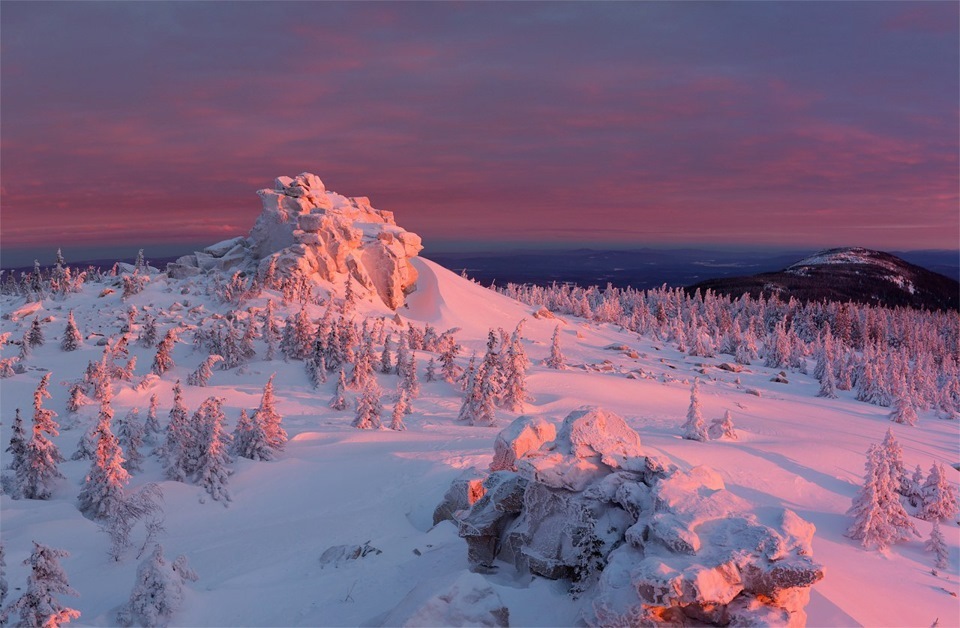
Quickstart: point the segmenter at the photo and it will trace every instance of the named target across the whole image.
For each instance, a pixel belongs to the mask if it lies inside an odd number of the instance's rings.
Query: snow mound
[[[416,287],[417,273],[410,261],[422,250],[420,237],[397,226],[392,212],[374,209],[366,197],[347,197],[327,190],[320,178],[308,172],[294,177],[277,177],[274,188],[258,190],[263,208],[248,237],[226,240],[181,258],[168,266],[168,272],[177,279],[209,271],[234,272],[257,272],[263,277],[272,266],[280,278],[300,274],[318,283],[335,284],[350,278],[363,290],[376,295],[391,309],[398,308]]]
[[[467,541],[468,558],[476,570],[492,570],[496,560],[512,562],[516,568],[548,578],[571,580],[576,591],[593,595],[585,620],[592,625],[644,625],[657,623],[729,625],[803,625],[810,587],[824,576],[822,567],[810,558],[814,526],[785,508],[756,511],[752,504],[726,490],[722,477],[704,465],[684,470],[642,454],[639,436],[617,415],[597,407],[584,407],[567,415],[554,440],[518,456],[517,471],[496,470],[484,482],[485,494],[468,509],[455,513],[460,535]],[[522,417],[498,436],[499,448],[518,452],[528,445],[531,417]]]
[[[405,600],[389,615],[382,625],[387,626],[449,626],[453,627],[468,626],[503,627],[509,626],[509,612],[499,596],[481,575],[473,573],[463,573],[445,591],[426,600],[418,605],[412,603],[411,599]],[[416,589],[409,595],[412,599],[420,591]]]

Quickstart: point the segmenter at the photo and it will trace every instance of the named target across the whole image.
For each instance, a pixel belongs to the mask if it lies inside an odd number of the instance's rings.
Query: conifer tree
[[[327,372],[324,355],[319,352],[315,352],[314,356],[310,358],[306,362],[306,367],[308,376],[314,388],[318,388],[327,381]]]
[[[339,377],[334,396],[329,404],[332,409],[341,411],[347,408],[347,402],[345,397],[346,387],[346,380],[344,370],[341,366],[339,373]]]
[[[270,446],[262,425],[249,417],[246,410],[242,410],[240,418],[233,433],[232,450],[235,455],[241,457],[256,461],[268,461],[275,458],[275,450]]]
[[[167,371],[175,366],[171,353],[177,339],[175,330],[172,329],[167,331],[163,339],[158,345],[157,351],[155,355],[152,367],[153,372],[161,376]]]
[[[169,413],[169,420],[166,430],[164,446],[161,451],[165,463],[165,473],[168,479],[184,482],[188,474],[188,464],[187,460],[190,448],[194,441],[195,432],[190,424],[188,413],[183,401],[181,384],[178,379],[173,389],[174,398],[172,407]]]
[[[152,553],[138,566],[136,581],[127,604],[118,615],[119,625],[128,626],[138,624],[144,626],[166,626],[173,620],[175,612],[182,606],[184,595],[184,583],[198,580],[196,573],[190,569],[184,556],[178,557],[174,563],[169,564],[164,557],[162,545],[156,544]]]
[[[84,386],[80,383],[74,383],[69,389],[69,395],[66,408],[69,413],[76,413],[79,409],[89,401],[84,393]]]
[[[439,357],[441,364],[441,375],[445,381],[452,384],[458,379],[458,368],[455,362],[458,348],[457,344],[451,336],[445,336],[443,341],[440,342],[442,349]]]
[[[38,318],[39,317],[35,317],[32,322],[31,326],[27,335],[27,340],[30,347],[34,347],[43,345],[45,341],[43,330]]]
[[[526,384],[526,370],[528,362],[525,352],[523,348],[520,335],[523,322],[522,320],[512,335],[506,350],[506,376],[503,391],[503,403],[509,409],[515,412],[523,412],[525,402],[529,399]]]
[[[26,433],[21,415],[20,408],[15,409],[15,417],[12,426],[12,434],[8,446],[5,451],[9,454],[7,468],[15,471],[24,464],[26,458],[27,444]]]
[[[355,417],[354,421],[352,425],[359,429],[379,429],[381,425],[382,402],[381,401],[382,392],[379,386],[372,377],[366,384],[358,399]]]
[[[958,512],[958,500],[954,488],[947,479],[945,469],[942,463],[934,462],[922,487],[922,503],[917,516],[924,520],[949,519],[955,516]]]
[[[268,380],[264,388],[260,404],[252,419],[256,423],[260,425],[265,435],[267,443],[273,451],[278,452],[283,450],[288,439],[287,433],[282,426],[282,417],[275,408],[275,399],[273,389],[274,373]]]
[[[153,347],[157,342],[158,331],[156,318],[150,314],[145,314],[143,323],[137,343],[144,347]]]
[[[945,539],[940,528],[939,519],[934,519],[929,539],[925,542],[925,549],[934,554],[934,564],[936,569],[945,569],[948,567],[949,551],[947,547]]]
[[[221,409],[223,398],[210,397],[202,403],[198,412],[201,429],[200,454],[196,464],[196,483],[207,491],[214,500],[224,502],[224,505],[231,500],[227,487],[227,481],[229,474],[229,457],[226,442],[228,438],[223,432],[224,415]]]
[[[82,342],[82,336],[77,327],[72,310],[68,314],[68,321],[60,344],[62,351],[73,351],[79,348]]]
[[[95,520],[105,520],[117,514],[124,497],[124,487],[129,481],[129,474],[123,466],[124,460],[118,440],[112,432],[111,423],[114,413],[111,406],[111,399],[110,395],[102,400],[96,431],[96,449],[89,472],[85,478],[83,487],[78,498],[78,507],[83,514]]]
[[[916,529],[900,503],[887,457],[880,446],[874,444],[869,447],[866,458],[864,484],[858,492],[848,513],[854,516],[854,522],[847,531],[847,535],[855,539],[859,539],[864,547],[870,549],[884,549],[894,542],[908,539],[910,535],[917,535]]]
[[[52,494],[54,480],[64,477],[58,468],[58,464],[64,460],[58,449],[45,435],[55,436],[59,435],[58,424],[53,420],[56,415],[53,411],[42,407],[43,400],[51,397],[47,389],[51,375],[49,371],[41,380],[34,394],[34,411],[32,436],[27,445],[23,464],[17,469],[16,484],[16,495],[29,499],[49,499]]]
[[[722,418],[714,419],[709,427],[708,432],[710,439],[716,440],[726,438],[734,440],[738,439],[732,419],[730,411],[726,410]]]
[[[398,376],[403,376],[403,368],[409,363],[409,349],[408,338],[406,334],[401,333],[398,345],[396,359],[396,368],[395,370]]]
[[[162,431],[158,419],[158,414],[159,402],[158,395],[155,393],[151,395],[149,404],[147,418],[144,427],[144,442],[151,444],[155,444],[157,435]]]
[[[34,542],[34,549],[30,557],[22,564],[30,566],[31,571],[27,581],[27,591],[7,610],[19,612],[18,626],[33,627],[56,628],[80,617],[80,611],[62,605],[55,595],[59,594],[79,596],[77,592],[71,588],[59,560],[70,555],[66,551],[53,548]]]
[[[481,366],[480,377],[477,381],[478,397],[471,424],[483,426],[493,426],[496,422],[495,407],[497,399],[501,390],[498,379],[497,362],[488,360]]]
[[[266,351],[266,360],[269,361],[276,359],[279,337],[279,333],[274,316],[274,303],[272,299],[268,299],[264,316],[263,334],[264,340],[267,346]]]
[[[188,385],[200,387],[204,387],[208,385],[209,380],[213,373],[212,370],[214,365],[225,360],[222,356],[215,354],[211,354],[198,366],[196,370],[188,375]]]
[[[565,368],[565,358],[562,352],[560,342],[560,327],[558,323],[553,333],[550,356],[548,357],[546,365],[550,368],[560,370]]]
[[[411,351],[409,359],[404,366],[401,378],[401,387],[407,392],[409,401],[419,397],[421,392],[421,388],[417,373],[416,353]]]
[[[690,402],[685,423],[682,425],[684,439],[702,441],[706,441],[708,437],[706,426],[702,416],[699,397],[699,379],[696,378],[691,388]]]
[[[896,423],[904,424],[910,426],[915,426],[919,420],[912,400],[901,377],[897,392],[894,399],[893,409],[889,416],[890,420]]]
[[[919,463],[915,468],[914,472],[910,480],[908,489],[905,495],[908,499],[909,503],[915,508],[921,506],[923,499],[923,493],[924,475]]]
[[[893,433],[892,428],[888,428],[880,447],[880,451],[886,460],[887,466],[890,472],[890,482],[896,492],[906,495],[910,484],[903,461],[902,448]]]
[[[464,390],[466,394],[458,415],[458,420],[467,422],[473,424],[480,398],[480,390],[476,376],[475,357],[472,357],[464,374]]]
[[[820,379],[820,388],[818,393],[818,397],[828,398],[833,399],[837,398],[836,389],[836,380],[832,366],[828,366],[824,368],[823,373]]]
[[[141,421],[138,408],[133,408],[118,422],[117,439],[125,457],[124,468],[131,473],[142,470],[143,455],[140,450],[144,443],[144,425]]]
[[[18,355],[18,358],[21,363],[25,361],[32,353],[29,337],[30,330],[28,328],[24,333],[20,343],[20,347]]]
[[[432,355],[428,362],[425,372],[425,382],[432,382],[436,380],[436,364],[435,359]]]
[[[380,360],[380,372],[386,374],[393,373],[394,369],[390,347],[391,343],[391,337],[387,337],[384,342],[384,346]]]
[[[407,396],[407,392],[401,385],[398,389],[398,398],[396,403],[393,408],[390,429],[397,431],[407,430],[403,419],[404,414],[408,413],[409,404]]]

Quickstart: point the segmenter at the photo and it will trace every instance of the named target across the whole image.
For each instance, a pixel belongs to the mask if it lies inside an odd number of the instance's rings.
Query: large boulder
[[[209,271],[258,273],[262,276],[272,267],[278,275],[277,279],[300,274],[327,288],[343,284],[349,278],[353,280],[355,290],[375,296],[391,309],[397,309],[415,288],[417,273],[410,262],[422,249],[420,237],[396,225],[392,212],[374,209],[366,197],[349,198],[327,190],[320,178],[308,172],[292,177],[277,177],[273,188],[258,190],[262,205],[262,211],[248,237],[231,239],[178,259],[167,267],[173,277],[187,277]]]
[[[822,567],[811,559],[814,526],[789,510],[756,507],[726,489],[720,474],[704,466],[682,469],[641,451],[639,436],[617,415],[598,408],[582,408],[567,415],[552,442],[542,438],[550,431],[545,420],[523,416],[498,435],[496,449],[495,470],[484,482],[486,493],[469,508],[456,514],[460,535],[467,540],[469,561],[478,569],[491,569],[498,559],[547,578],[570,580],[578,593],[593,595],[585,621],[592,625],[712,624],[717,625],[803,625],[810,587],[823,577]],[[545,441],[536,450],[529,446],[541,438]]]

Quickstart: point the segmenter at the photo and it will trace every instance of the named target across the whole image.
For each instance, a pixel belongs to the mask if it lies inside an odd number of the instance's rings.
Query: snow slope
[[[258,359],[241,371],[215,371],[209,388],[184,387],[185,401],[191,412],[209,395],[223,396],[230,429],[243,409],[256,407],[263,384],[275,372],[278,407],[291,440],[276,462],[236,461],[229,486],[234,500],[227,507],[212,501],[196,486],[162,480],[159,462],[150,457],[130,487],[154,481],[163,488],[166,533],[161,538],[168,559],[184,553],[201,579],[192,585],[174,624],[193,626],[381,625],[409,617],[456,582],[469,582],[465,544],[449,521],[431,528],[433,510],[452,480],[469,468],[489,465],[498,428],[469,427],[455,421],[462,394],[446,382],[426,383],[403,432],[354,430],[352,411],[336,412],[327,407],[335,381],[313,390],[300,362],[264,361],[261,343]],[[942,527],[950,549],[950,568],[933,576],[931,556],[921,549],[931,524],[916,519],[922,538],[896,545],[886,553],[866,551],[843,535],[851,520],[845,514],[863,474],[864,451],[891,426],[903,447],[906,467],[958,462],[958,423],[923,415],[917,428],[890,424],[886,409],[857,402],[846,392],[836,400],[818,399],[815,379],[792,373],[789,384],[770,383],[771,370],[755,365],[737,375],[709,367],[720,359],[688,357],[660,342],[575,318],[534,320],[530,309],[422,259],[415,259],[419,288],[397,312],[405,319],[444,329],[458,327],[457,340],[469,347],[460,364],[483,347],[490,326],[512,330],[523,317],[532,401],[525,411],[557,422],[581,404],[600,405],[621,415],[641,434],[644,449],[682,465],[707,464],[718,471],[732,492],[761,508],[786,506],[817,526],[813,556],[826,567],[826,577],[814,587],[807,618],[813,626],[960,624],[957,602],[960,530],[954,521]],[[21,594],[28,573],[21,564],[35,540],[72,552],[62,563],[80,597],[60,600],[82,612],[79,625],[112,625],[132,586],[143,530],[136,530],[135,547],[118,563],[107,558],[107,537],[74,506],[89,461],[67,461],[60,466],[66,477],[50,501],[0,499],[11,600]],[[28,372],[0,381],[0,437],[6,446],[15,407],[29,417],[33,390],[46,369],[53,369],[52,399],[45,405],[57,411],[64,431],[54,440],[68,459],[97,410],[92,404],[70,418],[64,408],[68,390],[58,382],[75,381],[102,350],[89,337],[78,352],[62,353],[57,343],[71,308],[83,333],[117,334],[128,304],[162,313],[163,328],[186,318],[186,308],[171,314],[171,305],[186,300],[210,313],[226,310],[194,283],[189,294],[180,294],[183,284],[155,275],[145,291],[124,302],[117,293],[98,299],[99,285],[61,302],[46,300],[40,312],[48,341],[27,360]],[[494,574],[480,574],[509,610],[511,625],[577,626],[587,597],[571,598],[567,584],[519,574],[504,563]],[[159,394],[162,423],[170,406],[172,382],[189,374],[206,356],[193,352],[187,340],[173,351],[177,366],[158,382],[141,390],[119,385],[113,405],[119,417],[134,405],[145,411],[151,393]],[[730,409],[741,439],[702,443],[680,439],[692,378],[699,375],[703,414],[708,421]],[[331,546],[368,543],[382,551],[351,561],[322,565],[319,557]],[[556,372],[541,366],[557,323],[570,369]],[[147,373],[155,350],[130,344],[139,361],[138,376]],[[0,321],[0,331],[19,339],[30,319]],[[397,376],[378,374],[388,413]],[[361,303],[363,314],[394,316],[382,304]],[[1,303],[4,314],[24,305],[8,298]],[[505,426],[518,415],[498,410],[499,425]],[[637,357],[604,346],[627,344]],[[421,380],[428,355],[418,353]],[[16,355],[17,346],[6,346],[1,356]],[[311,306],[311,315],[319,318],[323,307]],[[439,615],[417,614],[421,623]]]

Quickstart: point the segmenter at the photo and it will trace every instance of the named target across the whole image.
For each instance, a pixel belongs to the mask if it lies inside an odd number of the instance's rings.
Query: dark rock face
[[[955,280],[907,262],[888,253],[858,248],[844,248],[823,251],[800,261],[783,270],[750,276],[707,280],[685,288],[688,293],[708,290],[737,297],[748,292],[753,298],[762,294],[767,297],[776,294],[784,301],[792,297],[802,301],[830,300],[843,302],[847,301],[889,307],[910,307],[933,310],[960,309],[960,284]]]
[[[491,473],[484,482],[485,494],[469,509],[453,515],[468,546],[468,558],[477,570],[492,569],[496,560],[514,563],[515,568],[553,579],[569,579],[577,592],[592,595],[592,614],[585,618],[590,625],[634,625],[707,623],[717,625],[803,625],[810,587],[824,576],[822,567],[810,558],[814,526],[788,510],[756,514],[749,503],[726,490],[719,474],[703,466],[684,471],[659,459],[642,455],[639,438],[621,417],[597,408],[581,408],[566,417],[553,441],[522,454],[516,461],[517,471],[503,470]],[[528,416],[501,432],[501,448],[510,449],[510,436],[524,434]]]

